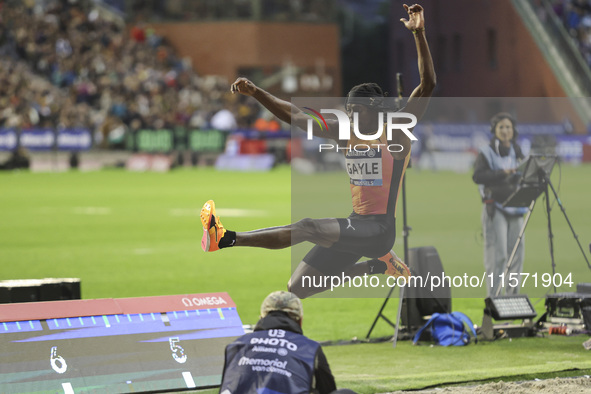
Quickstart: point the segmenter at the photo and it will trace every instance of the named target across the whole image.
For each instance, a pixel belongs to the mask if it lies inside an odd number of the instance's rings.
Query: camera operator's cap
[[[281,311],[287,313],[293,320],[300,321],[303,316],[303,307],[300,299],[295,294],[284,291],[275,291],[268,295],[262,303],[260,313],[261,317],[265,317],[269,313],[273,311]]]

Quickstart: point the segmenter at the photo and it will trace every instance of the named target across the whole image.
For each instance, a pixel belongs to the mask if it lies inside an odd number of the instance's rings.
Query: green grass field
[[[287,166],[265,173],[216,172],[212,169],[180,170],[165,174],[128,172],[115,170],[87,173],[0,173],[0,279],[16,279],[54,277],[81,277],[82,298],[112,298],[225,291],[234,299],[244,324],[255,324],[260,303],[269,292],[285,288],[290,273],[292,257],[297,262],[310,246],[275,251],[246,248],[237,248],[206,254],[200,248],[201,230],[198,215],[203,202],[214,198],[226,228],[241,231],[285,224],[304,215],[312,217],[347,216],[350,210],[347,179],[345,174],[323,174],[311,177],[292,174]],[[326,352],[339,384],[367,393],[424,387],[447,383],[524,376],[555,376],[560,370],[591,370],[591,359],[580,344],[587,338],[578,336],[505,340],[451,349],[400,342],[396,350],[388,343],[327,347]],[[480,203],[477,191],[468,174],[421,172],[411,169],[407,175],[409,224],[412,228],[410,246],[436,246],[446,271],[482,275],[482,238],[480,234]],[[304,300],[306,335],[320,341],[364,338],[384,299],[378,298],[321,298]],[[560,182],[560,198],[585,250],[591,241],[589,185],[591,166],[563,166],[561,181],[557,169],[551,178],[557,187]],[[591,282],[591,275],[558,205],[554,203],[552,216],[557,273],[572,273],[573,283]],[[524,272],[551,272],[545,211],[541,197],[526,232],[526,259]],[[453,289],[453,309],[465,312],[479,325],[482,318],[484,289],[471,290]],[[372,337],[392,335],[393,331],[386,323],[379,322]],[[542,297],[549,289],[539,283],[537,288],[526,288],[531,297]],[[392,300],[385,311],[388,316],[395,318],[397,300]],[[396,249],[402,253],[401,222]],[[543,299],[535,305],[540,314],[544,309]],[[575,291],[564,286],[560,291]]]

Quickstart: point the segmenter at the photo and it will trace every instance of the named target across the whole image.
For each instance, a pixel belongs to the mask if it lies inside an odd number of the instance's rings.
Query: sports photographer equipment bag
[[[466,315],[460,312],[454,312],[446,314],[434,313],[424,326],[419,329],[413,340],[413,344],[416,344],[425,330],[430,331],[432,339],[438,344],[442,346],[462,346],[470,343],[470,332],[474,335],[475,343],[477,343],[477,338],[473,323]],[[465,329],[465,325],[469,327],[469,331]]]

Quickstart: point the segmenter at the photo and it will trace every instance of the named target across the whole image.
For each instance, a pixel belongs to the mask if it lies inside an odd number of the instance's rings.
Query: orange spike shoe
[[[219,242],[225,234],[226,230],[223,226],[220,219],[216,214],[215,209],[215,204],[213,200],[209,200],[204,205],[200,212],[200,216],[204,231],[201,243],[202,249],[207,252],[211,252],[219,250]]]
[[[396,277],[402,276],[409,280],[411,273],[409,267],[391,250],[388,254],[378,259],[386,264],[387,268],[384,274]]]

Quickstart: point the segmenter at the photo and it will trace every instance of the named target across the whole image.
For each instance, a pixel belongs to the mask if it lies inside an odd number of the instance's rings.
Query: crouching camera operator
[[[335,381],[326,358],[320,344],[304,336],[302,331],[303,307],[300,299],[292,292],[276,291],[267,296],[261,306],[261,318],[252,332],[237,339],[226,347],[224,369],[220,393],[225,394],[259,393],[278,394],[312,393],[319,394],[356,394],[350,389],[336,389]]]

